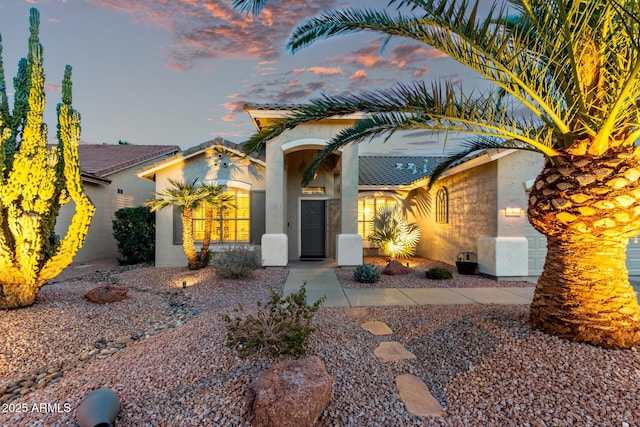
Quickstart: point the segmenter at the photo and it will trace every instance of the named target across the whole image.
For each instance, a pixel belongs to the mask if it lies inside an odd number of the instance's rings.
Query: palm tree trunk
[[[583,342],[611,348],[628,348],[640,344],[640,313],[636,296],[629,282],[626,267],[626,238],[610,239],[587,239],[582,236],[549,236],[547,242],[548,251],[543,273],[538,280],[530,312],[530,320],[533,327],[547,333],[574,341]]]
[[[193,234],[193,217],[191,208],[185,207],[182,211],[181,215],[183,230],[183,248],[188,261],[188,268],[194,270],[200,268],[200,264],[197,257]]]
[[[640,308],[635,294],[628,280],[626,265],[626,246],[629,238],[640,233],[640,152],[622,147],[611,151],[599,158],[577,156],[565,159],[566,163],[559,165],[548,164],[535,181],[529,199],[528,219],[536,229],[547,236],[547,256],[543,272],[538,281],[531,307],[530,320],[533,328],[571,340],[611,348],[628,348],[640,345]]]
[[[205,210],[204,236],[201,249],[199,259],[200,263],[203,267],[207,265],[207,259],[210,242],[211,238],[211,234],[213,219],[213,209],[208,207]]]

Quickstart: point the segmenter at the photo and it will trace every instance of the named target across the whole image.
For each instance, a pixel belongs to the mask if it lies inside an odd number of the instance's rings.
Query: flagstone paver
[[[377,321],[372,321],[370,322],[366,322],[361,325],[361,327],[369,332],[374,335],[388,335],[393,334],[393,332],[386,323]]]
[[[398,342],[394,341],[387,342],[381,342],[377,348],[374,351],[375,356],[382,362],[388,362],[405,360],[412,359],[416,359],[416,356],[408,350]]]
[[[409,374],[403,374],[396,377],[396,384],[401,398],[408,412],[414,416],[429,417],[435,417],[444,416],[445,412],[441,405],[433,396],[423,381],[417,376]]]

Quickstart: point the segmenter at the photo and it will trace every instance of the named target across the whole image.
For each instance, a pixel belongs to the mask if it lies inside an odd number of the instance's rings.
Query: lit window
[[[249,192],[245,190],[234,188],[225,189],[225,194],[233,196],[233,207],[225,209],[213,209],[213,220],[211,232],[211,242],[225,243],[244,242],[249,242],[250,234],[250,205]],[[206,205],[201,205],[193,211],[193,219],[194,241],[202,241],[204,237],[206,210]]]
[[[358,197],[358,232],[365,240],[373,230],[373,220],[376,213],[379,208],[389,206],[398,206],[398,200],[392,197],[382,196],[375,197],[375,196]]]
[[[448,191],[445,187],[441,187],[436,194],[436,223],[448,223]]]

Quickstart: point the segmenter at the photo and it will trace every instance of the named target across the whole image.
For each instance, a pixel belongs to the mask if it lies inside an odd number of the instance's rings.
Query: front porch
[[[263,267],[286,267],[290,260],[309,259],[334,259],[338,267],[349,267],[361,264],[363,255],[362,238],[358,233],[357,211],[358,207],[358,145],[354,144],[343,148],[331,154],[317,170],[309,185],[302,186],[304,172],[316,156],[339,131],[352,124],[362,116],[340,117],[302,125],[286,132],[268,142],[265,149],[266,154],[265,233],[261,239]],[[291,111],[287,107],[247,106],[247,110],[258,129],[262,129],[270,123],[283,117]]]

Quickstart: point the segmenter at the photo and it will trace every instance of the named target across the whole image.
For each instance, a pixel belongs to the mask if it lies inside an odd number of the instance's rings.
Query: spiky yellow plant
[[[42,122],[45,103],[42,47],[39,42],[39,12],[35,9],[30,10],[29,56],[20,60],[18,74],[14,81],[15,97],[13,113],[9,112],[3,66],[0,60],[0,308],[17,308],[32,305],[41,286],[57,275],[72,262],[73,257],[83,244],[95,209],[83,191],[78,158],[78,146],[80,138],[80,115],[71,107],[71,67],[66,67],[62,88],[62,103],[58,105],[58,146],[49,150],[47,146],[47,126]],[[65,236],[59,243],[53,231],[60,207],[73,199],[76,209]]]

